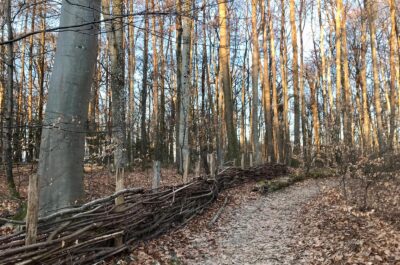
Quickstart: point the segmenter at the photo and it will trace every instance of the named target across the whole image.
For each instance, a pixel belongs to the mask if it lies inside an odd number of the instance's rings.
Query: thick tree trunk
[[[192,0],[184,0],[182,8],[182,12],[184,15],[182,18],[182,52],[181,85],[182,85],[180,110],[179,121],[179,133],[178,137],[179,141],[180,163],[180,170],[182,173],[184,169],[184,165],[189,165],[189,161],[184,160],[190,158],[189,153],[189,123],[188,123],[190,112],[190,100],[192,95],[191,82],[191,70],[190,66],[191,62],[191,43],[192,19],[190,16],[190,11],[192,7]]]
[[[113,4],[112,15],[114,19],[111,26],[112,30],[111,37],[109,40],[110,50],[111,72],[110,75],[111,79],[112,99],[112,126],[113,130],[112,137],[112,145],[114,149],[113,156],[114,154],[114,164],[117,176],[121,178],[120,183],[122,183],[116,191],[123,189],[123,175],[124,169],[127,165],[126,144],[126,123],[125,116],[126,100],[124,87],[125,85],[125,58],[124,37],[123,18],[119,17],[124,13],[124,5],[123,0],[113,0]]]
[[[43,128],[38,172],[40,191],[40,215],[44,216],[59,209],[73,205],[82,199],[83,193],[83,168],[84,146],[85,132],[92,77],[96,60],[97,46],[97,34],[98,28],[97,24],[80,27],[73,31],[64,31],[59,33],[57,49],[53,71],[49,87],[48,101],[46,109],[45,124],[51,125]],[[65,27],[99,20],[100,0],[81,0],[72,5],[65,0],[62,3],[60,26]]]

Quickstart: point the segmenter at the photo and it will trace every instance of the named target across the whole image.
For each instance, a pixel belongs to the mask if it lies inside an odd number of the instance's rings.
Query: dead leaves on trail
[[[303,210],[302,217],[299,227],[299,232],[303,235],[302,239],[298,242],[298,251],[304,251],[304,254],[312,264],[400,264],[400,231],[396,227],[381,216],[377,214],[375,210],[365,211],[360,211],[357,207],[347,204],[338,187],[320,196],[316,199],[310,202]]]

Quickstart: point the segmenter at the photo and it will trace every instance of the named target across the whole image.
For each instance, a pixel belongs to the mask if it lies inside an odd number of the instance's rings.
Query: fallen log
[[[39,220],[38,226],[37,243],[25,247],[26,231],[18,232],[8,236],[0,237],[0,264],[92,264],[127,250],[137,242],[155,237],[167,231],[181,226],[211,204],[217,197],[219,192],[251,180],[267,180],[287,173],[286,166],[278,164],[267,164],[245,169],[230,167],[222,171],[214,178],[200,177],[189,183],[178,186],[159,188],[154,190],[134,189],[124,190],[110,196],[87,203],[81,206],[62,210]],[[114,197],[124,196],[124,208],[115,212]],[[122,238],[123,246],[115,246],[116,237]]]

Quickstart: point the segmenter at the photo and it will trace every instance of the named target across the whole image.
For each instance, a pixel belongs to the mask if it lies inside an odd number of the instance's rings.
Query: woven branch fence
[[[171,187],[166,187],[154,190],[134,189],[126,189],[110,196],[92,201],[81,206],[60,211],[44,218],[39,219],[37,239],[37,243],[30,245],[25,245],[25,227],[21,231],[0,238],[0,264],[92,264],[133,248],[138,242],[155,237],[170,230],[175,229],[185,224],[212,203],[217,197],[220,191],[236,186],[250,180],[269,179],[286,174],[287,170],[286,166],[278,164],[267,164],[247,169],[228,168],[217,175],[214,179],[204,178],[198,178],[187,184]],[[115,206],[115,198],[122,195],[124,199],[124,205]]]

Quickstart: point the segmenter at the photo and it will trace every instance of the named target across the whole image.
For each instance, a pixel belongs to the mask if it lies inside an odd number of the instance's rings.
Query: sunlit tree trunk
[[[323,118],[321,122],[322,123],[321,125],[324,130],[324,135],[325,145],[328,141],[328,136],[329,138],[328,129],[330,129],[328,126],[329,115],[328,114],[328,99],[327,90],[326,67],[325,49],[324,44],[324,29],[322,21],[321,2],[321,0],[317,0],[318,10],[318,15],[320,35],[319,43],[320,47],[321,64],[320,71],[320,76],[322,93],[323,111]]]
[[[285,25],[286,21],[285,16],[285,7],[284,0],[281,0],[281,17],[280,52],[280,68],[282,84],[283,102],[283,125],[282,125],[284,133],[283,142],[282,146],[284,146],[283,150],[282,157],[284,157],[286,163],[289,163],[291,158],[291,149],[290,134],[290,130],[288,116],[289,112],[288,105],[289,101],[287,76],[287,50],[285,34],[286,34]]]
[[[304,64],[304,50],[303,35],[304,27],[303,20],[304,4],[304,0],[300,2],[299,18],[300,48],[300,60],[299,83],[299,92],[300,96],[299,100],[301,100],[301,116],[302,138],[302,147],[304,160],[308,162],[309,156],[309,152],[310,146],[308,146],[309,134],[307,130],[308,119],[306,115],[306,101],[304,87],[305,83],[304,78],[305,72],[304,74],[305,69]],[[297,57],[296,58],[297,61]]]
[[[269,37],[270,42],[271,64],[272,81],[271,79],[272,86],[272,97],[273,119],[273,144],[274,148],[275,160],[280,162],[282,158],[280,154],[279,150],[285,148],[280,143],[281,136],[279,128],[278,99],[278,93],[276,83],[277,78],[276,67],[276,59],[275,38],[275,34],[273,26],[273,22],[270,4],[270,1],[268,1],[268,7],[269,25],[270,39]]]
[[[341,49],[342,42],[341,31],[342,9],[343,7],[342,0],[336,0],[335,26],[335,37],[336,43],[335,41],[336,51],[336,115],[335,126],[334,130],[336,143],[340,140],[341,126],[341,121],[342,109],[341,104],[342,78],[341,55],[342,47]]]
[[[297,31],[295,15],[296,14],[295,9],[295,0],[290,0],[290,15],[291,33],[292,45],[293,57],[292,61],[293,83],[294,105],[294,150],[297,155],[300,151],[300,101],[299,81],[298,58],[298,52],[297,35]]]
[[[351,107],[351,95],[349,75],[349,70],[347,41],[346,18],[347,18],[345,8],[342,8],[342,12],[341,29],[342,47],[343,55],[342,53],[343,69],[343,83],[344,110],[343,114],[344,132],[344,139],[347,146],[351,147],[353,143],[352,127],[353,121],[352,119],[353,115],[353,111]]]
[[[374,90],[374,100],[376,119],[377,132],[379,148],[379,151],[384,151],[385,149],[384,137],[382,119],[382,111],[380,93],[380,83],[379,76],[377,52],[376,43],[376,28],[375,23],[376,11],[373,0],[365,0],[367,11],[368,9],[368,15],[370,34],[370,41],[372,57],[373,84]]]
[[[130,165],[132,161],[134,153],[132,149],[133,149],[133,141],[134,119],[135,105],[134,96],[135,96],[134,92],[135,78],[136,65],[135,50],[136,52],[135,45],[134,16],[129,16],[128,19],[128,68],[129,94],[128,92],[129,97],[128,102],[128,133],[127,137],[128,145],[128,160]],[[134,13],[134,5],[133,1],[127,0],[127,6],[129,9],[129,13],[132,14]]]
[[[268,51],[268,45],[269,41],[268,36],[268,29],[269,25],[267,22],[267,15],[265,6],[264,1],[261,1],[261,14],[263,34],[263,79],[262,77],[263,85],[262,84],[263,92],[263,100],[265,127],[266,151],[267,160],[275,161],[275,151],[273,145],[273,132],[271,110],[271,93],[270,78],[269,61],[270,57]],[[273,33],[271,32],[270,39]],[[268,2],[268,8],[269,6],[269,0]]]
[[[28,161],[33,160],[35,155],[34,150],[34,134],[35,130],[33,128],[33,114],[34,110],[33,99],[34,79],[33,72],[34,63],[33,61],[34,55],[33,56],[34,43],[34,34],[29,39],[29,55],[28,75],[29,73],[28,82],[28,100],[27,104],[28,128]],[[35,23],[36,9],[37,3],[36,5],[36,0],[33,0],[31,24],[30,30],[31,32],[35,31]]]
[[[258,125],[259,127],[258,120],[258,103],[259,99],[258,92],[259,67],[259,45],[258,40],[257,17],[257,0],[251,0],[252,13],[251,23],[252,21],[252,44],[253,48],[252,53],[252,122],[251,126],[252,142],[252,149],[255,162],[259,164],[260,154],[259,138]]]
[[[391,27],[389,44],[390,46],[390,95],[391,93],[390,100],[391,105],[390,122],[390,130],[388,142],[389,142],[389,149],[392,150],[394,146],[394,138],[396,126],[395,122],[396,114],[396,59],[395,61],[396,54],[396,50],[398,51],[396,40],[396,33],[395,29],[396,25],[396,19],[395,0],[389,0],[390,8],[390,15]],[[400,89],[400,87],[397,88]]]
[[[42,4],[40,10],[41,24],[41,28],[42,32],[39,39],[40,55],[38,58],[37,64],[38,68],[37,69],[39,74],[38,87],[38,91],[39,97],[38,95],[37,114],[37,124],[43,124],[44,99],[45,93],[45,81],[46,75],[45,77],[46,65],[45,61],[46,49],[45,47],[46,43],[46,36],[45,32],[46,26],[46,11],[47,9],[45,4]],[[40,149],[40,142],[42,130],[36,128],[35,139],[35,149],[38,150]],[[38,156],[38,152],[36,152],[36,157]]]
[[[371,140],[371,131],[369,111],[368,98],[367,86],[366,73],[366,63],[367,45],[366,38],[367,40],[366,31],[367,24],[366,21],[366,14],[364,11],[362,16],[361,37],[361,51],[360,58],[361,62],[360,71],[360,81],[362,97],[362,102],[363,134],[363,142],[364,146],[363,147],[364,151],[367,152],[371,149],[372,145]]]
[[[241,95],[241,118],[240,139],[240,146],[242,155],[247,152],[246,151],[246,133],[245,129],[246,111],[246,71],[246,63],[248,50],[247,41],[246,42],[243,59],[242,74]]]
[[[224,105],[225,123],[227,135],[227,152],[226,157],[228,161],[238,161],[239,151],[236,129],[234,125],[233,116],[233,111],[232,92],[230,72],[229,62],[230,58],[230,52],[229,45],[230,47],[229,24],[229,16],[226,1],[218,4],[219,11],[220,27],[220,48],[219,52],[220,64],[220,71],[222,75],[222,89],[223,91]]]

